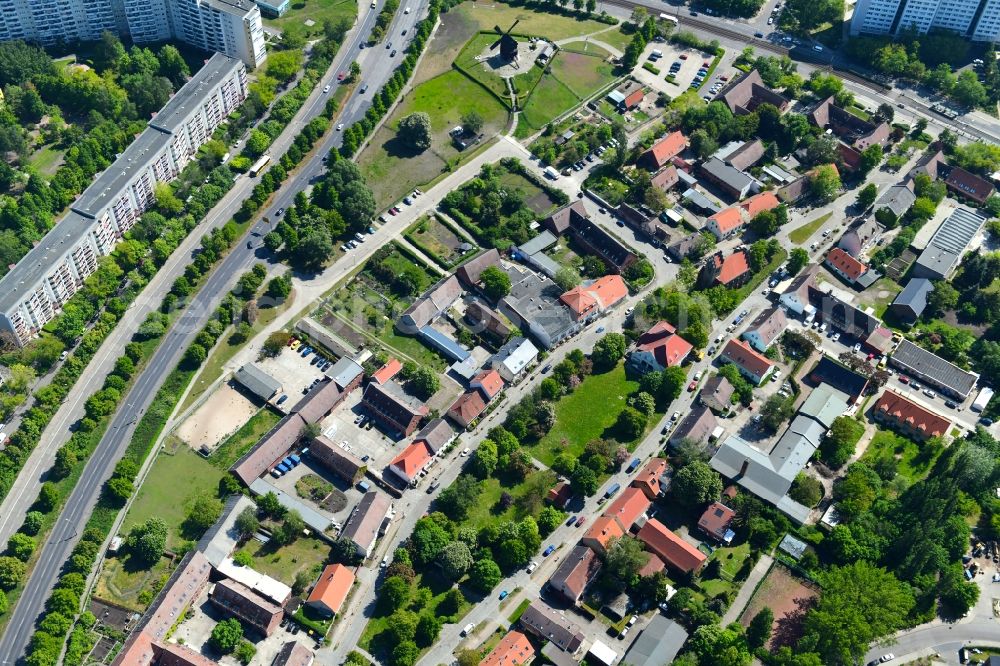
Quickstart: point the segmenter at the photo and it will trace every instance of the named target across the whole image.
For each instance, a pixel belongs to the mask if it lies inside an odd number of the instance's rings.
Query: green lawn
[[[286,34],[300,36],[304,38],[317,36],[323,32],[323,23],[328,20],[334,22],[343,17],[353,21],[357,13],[358,3],[353,0],[294,0],[289,10],[278,19],[263,18],[265,25],[279,29]],[[316,23],[310,27],[305,25],[305,21],[310,19]]]
[[[505,30],[515,21],[519,21],[514,31],[518,34],[538,35],[554,41],[560,41],[574,36],[587,34],[607,29],[607,25],[594,20],[573,18],[550,13],[536,12],[521,6],[515,7],[499,2],[493,3],[463,3],[451,9],[449,13],[460,12],[462,16],[476,23],[479,30],[492,31],[495,25]]]
[[[859,296],[861,305],[871,306],[874,308],[876,316],[882,319],[888,307],[902,290],[900,285],[888,278],[884,277],[876,282]]]
[[[608,372],[589,376],[569,395],[561,399],[556,405],[556,424],[548,434],[537,443],[529,447],[531,454],[545,465],[551,465],[557,455],[564,451],[576,456],[582,454],[587,443],[595,439],[606,437],[605,432],[614,425],[620,412],[626,405],[626,397],[637,389],[638,383],[626,378],[623,364]]]
[[[549,123],[581,102],[571,89],[552,75],[546,75],[535,87],[532,93],[522,105],[522,111],[516,133],[518,137],[531,135],[534,131],[543,129]]]
[[[278,423],[281,417],[277,412],[268,407],[263,407],[238,430],[220,444],[210,457],[211,462],[220,469],[226,470]]]
[[[548,490],[557,482],[556,474],[549,470],[533,472],[523,483],[504,485],[497,479],[492,477],[482,482],[483,489],[478,501],[462,522],[460,527],[471,527],[478,530],[493,522],[502,523],[509,520],[519,520],[529,513],[535,514],[535,511],[525,512],[518,508],[517,499],[533,493],[543,500]],[[502,511],[498,510],[498,503],[504,491],[508,493],[516,500],[513,505]],[[538,502],[535,510],[540,510],[542,502]]]
[[[832,217],[832,212],[823,215],[802,226],[797,228],[789,233],[789,237],[792,242],[801,245],[817,231],[821,228],[824,223]]]
[[[861,459],[869,464],[873,465],[882,458],[891,457],[896,459],[898,465],[897,474],[907,479],[912,483],[925,477],[940,452],[924,446],[891,431],[879,430],[870,443]]]
[[[188,507],[195,498],[203,494],[215,495],[219,482],[225,471],[215,466],[186,446],[179,446],[174,453],[162,452],[158,455],[147,477],[140,487],[122,525],[122,534],[127,533],[131,527],[155,516],[164,519],[169,529],[167,544],[168,549],[179,547],[185,541],[181,533],[181,525],[185,518]]]
[[[477,60],[479,56],[483,55],[496,40],[497,36],[493,32],[486,33],[480,32],[468,41],[455,61],[455,65],[460,68],[463,72],[487,89],[509,104],[508,90],[505,80],[492,71],[487,69],[488,65],[484,62]]]
[[[587,54],[565,51],[561,51],[554,59],[551,65],[553,74],[581,100],[585,99],[596,93],[610,84],[615,78],[612,65],[605,59],[609,56],[605,50],[590,44],[576,42],[583,47],[589,47]]]
[[[733,547],[725,547],[716,549],[711,558],[721,561],[722,573],[722,577],[728,580],[732,580],[743,566],[750,553],[750,547],[749,543],[743,543]]]
[[[484,95],[478,85],[460,72],[453,70],[422,83],[405,97],[389,124],[396,125],[399,118],[420,111],[428,113],[436,139],[444,139],[449,148],[448,131],[459,124],[463,115],[474,111],[484,119],[483,133],[489,135],[502,130],[507,121],[507,112],[497,99],[489,95]]]
[[[104,561],[94,592],[95,597],[140,612],[144,611],[171,571],[170,560],[162,556],[151,568],[144,563],[140,566],[132,566],[127,555],[123,557],[111,556]]]
[[[44,175],[52,175],[62,162],[63,152],[50,146],[46,146],[32,153],[29,159],[29,164]]]
[[[249,541],[243,549],[253,557],[252,569],[272,577],[290,586],[294,583],[295,578],[299,571],[307,570],[314,575],[318,576],[329,555],[329,546],[319,539],[301,537],[290,544],[276,548],[273,540],[267,544],[254,540]]]
[[[593,36],[593,39],[603,42],[623,52],[633,38],[634,34],[626,34],[620,27],[616,27],[601,33]]]

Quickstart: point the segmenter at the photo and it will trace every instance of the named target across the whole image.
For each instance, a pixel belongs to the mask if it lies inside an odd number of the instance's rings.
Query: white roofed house
[[[766,351],[781,335],[787,327],[787,319],[782,308],[772,307],[761,312],[750,324],[741,336],[743,340],[747,341],[753,348],[762,353]]]
[[[491,358],[489,363],[493,369],[497,370],[502,378],[507,382],[511,383],[521,376],[525,369],[534,362],[538,355],[538,350],[527,338],[514,338],[508,342]]]

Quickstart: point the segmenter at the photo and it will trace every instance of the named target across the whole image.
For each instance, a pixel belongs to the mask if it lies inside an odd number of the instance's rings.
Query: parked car
[[[581,527],[586,521],[586,516],[581,515],[576,521],[576,527]]]
[[[531,573],[537,568],[538,564],[536,561],[531,561],[527,567],[527,571],[529,574]]]
[[[555,549],[555,546],[550,544],[543,552],[543,557],[547,557],[553,553]]]
[[[502,600],[506,598],[509,594],[508,590],[503,590],[499,595],[499,600]]]

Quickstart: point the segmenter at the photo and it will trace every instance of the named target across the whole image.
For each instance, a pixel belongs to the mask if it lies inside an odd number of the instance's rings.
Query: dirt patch
[[[342,511],[346,508],[348,501],[344,493],[334,487],[332,490],[322,502],[320,506],[325,510],[332,514],[336,514]]]
[[[451,69],[451,65],[461,51],[464,45],[479,29],[477,23],[469,18],[463,11],[450,11],[440,16],[441,22],[422,59],[421,64],[413,80],[413,87]]]
[[[797,577],[783,565],[776,563],[755,593],[740,619],[742,625],[747,626],[756,614],[765,607],[770,607],[774,614],[774,621],[772,625],[772,636],[768,649],[773,650],[784,645],[793,645],[801,636],[802,622],[806,613],[820,593],[811,583]]]
[[[228,384],[224,384],[214,391],[202,405],[183,422],[176,432],[177,436],[192,448],[197,450],[204,446],[213,449],[221,442],[240,428],[257,412],[258,408],[250,399]]]
[[[130,627],[130,623],[136,622],[133,618],[135,611],[104,602],[97,599],[92,599],[89,609],[102,624],[120,631],[125,631]]]

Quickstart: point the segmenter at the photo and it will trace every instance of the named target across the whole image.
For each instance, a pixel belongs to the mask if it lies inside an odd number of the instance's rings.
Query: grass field
[[[881,319],[888,307],[902,290],[899,284],[888,278],[881,278],[861,294],[859,298],[861,304],[873,307],[875,311],[875,315]]]
[[[272,577],[290,586],[294,583],[297,573],[304,570],[318,576],[329,553],[329,546],[319,539],[301,537],[290,544],[275,548],[274,541],[264,544],[255,540],[249,541],[243,550],[251,554],[254,560],[252,568],[259,572]]]
[[[29,164],[37,170],[43,175],[52,175],[61,164],[63,160],[63,151],[54,148],[50,146],[45,146],[32,154],[29,159]]]
[[[493,30],[494,26],[499,26],[505,30],[515,21],[520,21],[515,29],[517,33],[543,36],[551,41],[558,41],[579,35],[584,35],[607,29],[607,25],[594,20],[573,18],[554,14],[537,12],[521,7],[513,7],[500,2],[490,4],[478,3],[463,3],[452,9],[448,14],[457,13],[464,19],[472,22],[477,30]]]
[[[155,516],[163,519],[169,528],[167,543],[167,549],[177,548],[185,541],[181,533],[181,526],[185,518],[188,507],[195,498],[203,494],[215,495],[219,482],[225,471],[213,465],[186,446],[181,446],[173,453],[160,452],[147,477],[140,487],[122,525],[122,533],[127,533],[131,527]]]
[[[564,451],[576,456],[580,456],[588,442],[605,436],[605,432],[614,425],[620,412],[626,405],[626,397],[638,388],[638,383],[626,378],[624,366],[620,364],[609,372],[588,376],[573,393],[561,399],[556,405],[556,424],[548,434],[537,443],[529,447],[533,456],[546,465],[551,465],[557,455]]]
[[[106,559],[102,567],[94,593],[96,598],[113,603],[140,612],[144,611],[159,588],[171,571],[170,559],[162,556],[151,568],[144,563],[140,566],[131,566],[128,556],[121,557],[113,556]]]
[[[482,492],[475,506],[472,507],[465,520],[461,523],[460,527],[471,527],[478,530],[492,523],[501,523],[511,520],[519,520],[526,516],[517,506],[517,500],[531,493],[537,494],[543,500],[547,492],[557,481],[554,471],[546,470],[533,472],[523,482],[512,485],[505,485],[495,478],[489,478],[482,483]],[[498,510],[498,502],[505,491],[514,498],[514,504],[505,510]],[[542,507],[542,502],[537,502],[538,508]]]
[[[794,230],[789,233],[789,238],[792,242],[800,245],[804,243],[817,231],[821,228],[824,223],[832,217],[832,212],[823,215]]]
[[[519,137],[528,136],[535,131],[543,129],[548,123],[577,104],[579,100],[574,92],[552,75],[543,77],[523,106],[516,134]]]
[[[919,444],[896,433],[884,430],[879,430],[872,439],[861,459],[871,465],[883,458],[894,458],[897,462],[897,474],[913,483],[925,477],[940,453],[940,449]]]
[[[633,34],[627,34],[619,27],[614,27],[599,34],[593,36],[593,39],[603,42],[623,52],[633,37]]]
[[[269,431],[281,418],[279,414],[268,407],[263,407],[238,430],[220,444],[210,457],[211,463],[222,470],[226,470]]]
[[[502,99],[509,101],[507,86],[503,78],[488,70],[486,64],[476,59],[481,55],[496,41],[496,35],[492,33],[479,33],[470,39],[454,62],[457,66],[487,89]]]
[[[279,18],[263,18],[265,25],[279,29],[286,34],[300,36],[304,38],[318,35],[323,32],[323,22],[328,21],[335,21],[342,18],[346,18],[352,21],[357,14],[358,3],[353,0],[294,0],[291,4],[289,11]],[[305,21],[310,19],[316,23],[310,27],[305,25]]]
[[[606,59],[608,55],[606,51],[592,44],[581,44],[588,47],[588,54],[578,53],[565,50],[561,51],[554,60],[551,67],[553,74],[581,100],[587,98],[612,82],[615,78],[612,66]]]
[[[463,253],[457,248],[467,240],[445,224],[436,215],[429,215],[422,218],[408,229],[405,236],[412,243],[445,268],[450,268],[462,261],[464,257],[472,256],[473,253]]]
[[[596,49],[605,55],[587,55],[570,51],[560,51],[551,62],[551,74],[545,75],[533,89],[527,100],[519,98],[522,111],[515,134],[519,138],[527,137],[545,126],[612,82],[615,78],[610,63],[605,61],[606,51],[590,44],[590,49]]]

